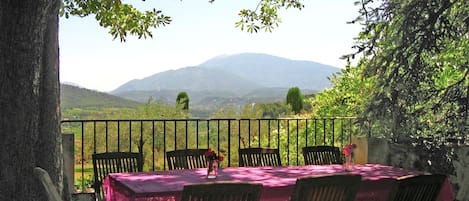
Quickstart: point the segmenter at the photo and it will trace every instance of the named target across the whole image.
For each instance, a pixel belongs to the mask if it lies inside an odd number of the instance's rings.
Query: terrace
[[[144,157],[144,171],[168,170],[168,165],[165,156],[165,152],[179,149],[202,148],[211,148],[224,155],[226,160],[221,163],[222,167],[238,167],[238,148],[264,147],[279,148],[283,165],[304,165],[301,148],[305,146],[320,145],[333,145],[341,148],[346,144],[352,142],[358,145],[357,152],[355,156],[355,163],[360,164],[373,163],[450,175],[451,182],[459,200],[467,200],[467,195],[463,194],[466,190],[468,181],[462,177],[462,173],[469,168],[469,164],[463,157],[459,161],[454,155],[469,153],[465,143],[465,136],[456,136],[452,138],[439,139],[429,138],[414,138],[398,142],[385,138],[377,138],[378,134],[374,133],[373,129],[361,126],[356,117],[318,117],[314,118],[243,119],[158,119],[150,120],[146,119],[136,120],[62,120],[62,133],[73,133],[73,135],[63,135],[69,140],[64,140],[65,159],[67,156],[66,149],[71,150],[68,159],[69,169],[65,163],[65,174],[69,177],[74,177],[73,184],[69,183],[76,192],[92,192],[93,174],[91,160],[91,154],[100,152],[123,151],[142,152]],[[440,144],[432,143],[437,140],[445,142]]]

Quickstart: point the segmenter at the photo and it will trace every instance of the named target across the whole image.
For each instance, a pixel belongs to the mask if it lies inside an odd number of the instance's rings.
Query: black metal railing
[[[283,165],[297,165],[304,164],[300,149],[304,146],[321,145],[333,145],[341,147],[351,140],[352,135],[359,135],[368,134],[368,131],[361,131],[354,117],[318,117],[316,118],[289,118],[267,119],[162,119],[148,120],[144,119],[136,120],[129,119],[125,120],[63,120],[61,124],[63,133],[75,133],[75,157],[78,183],[77,187],[82,189],[86,187],[85,172],[88,172],[88,177],[92,177],[91,157],[92,153],[115,151],[121,151],[142,152],[144,156],[144,170],[150,171],[157,170],[166,170],[167,166],[165,158],[165,153],[172,150],[194,148],[211,148],[224,155],[226,159],[220,165],[227,167],[238,165],[238,149],[248,147],[264,147],[279,148]]]

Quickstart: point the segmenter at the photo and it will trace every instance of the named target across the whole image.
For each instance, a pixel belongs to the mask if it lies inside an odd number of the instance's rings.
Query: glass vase
[[[345,156],[345,160],[344,167],[345,171],[352,171],[353,169],[353,156],[351,155],[347,155]]]
[[[218,174],[218,160],[207,160],[207,178],[212,179],[216,178]]]

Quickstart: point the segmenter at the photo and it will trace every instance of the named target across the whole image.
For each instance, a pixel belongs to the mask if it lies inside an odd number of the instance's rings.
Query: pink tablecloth
[[[223,168],[219,170],[219,176],[215,179],[205,179],[206,169],[181,170],[137,173],[124,173],[110,174],[105,180],[103,185],[106,191],[106,201],[155,201],[180,200],[184,184],[185,185],[205,182],[218,181],[251,182],[263,184],[263,190],[261,198],[264,201],[287,201],[292,192],[297,178],[303,176],[326,174],[341,174],[346,173],[362,175],[362,181],[357,194],[356,201],[375,201],[386,200],[392,183],[392,179],[407,175],[412,175],[421,174],[418,172],[375,164],[369,164],[365,165],[355,165],[353,172],[344,172],[343,167],[339,165],[315,166],[296,166],[274,167],[243,167]],[[448,180],[446,181],[439,195],[438,201],[453,201],[454,199],[452,188]]]

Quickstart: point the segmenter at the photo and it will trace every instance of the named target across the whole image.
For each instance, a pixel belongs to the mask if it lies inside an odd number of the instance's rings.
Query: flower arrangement
[[[356,144],[346,144],[342,150],[342,152],[345,156],[349,156],[353,155],[354,149],[357,147]]]
[[[217,156],[216,152],[213,150],[209,148],[204,154],[206,158],[207,166],[207,178],[208,178],[212,179],[217,177],[218,171],[218,162],[219,162],[223,161],[224,157],[224,156],[220,154],[220,155]]]
[[[224,156],[222,155],[221,154],[217,156],[216,152],[213,150],[209,148],[204,154],[206,158],[206,160],[210,161],[211,160],[216,160],[220,161],[220,162],[224,160]]]
[[[345,171],[352,171],[353,167],[353,159],[354,149],[357,147],[356,144],[346,144],[342,150],[342,152],[345,156],[345,160],[344,167]]]

